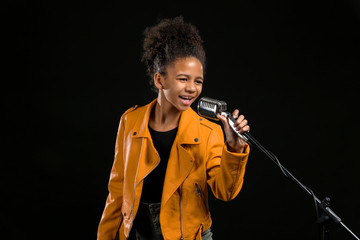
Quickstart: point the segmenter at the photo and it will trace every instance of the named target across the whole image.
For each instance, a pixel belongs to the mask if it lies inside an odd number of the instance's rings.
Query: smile
[[[192,100],[192,97],[180,96],[181,99],[188,100]]]
[[[179,96],[180,99],[183,104],[187,106],[190,106],[192,102],[193,98],[194,97],[183,96]]]

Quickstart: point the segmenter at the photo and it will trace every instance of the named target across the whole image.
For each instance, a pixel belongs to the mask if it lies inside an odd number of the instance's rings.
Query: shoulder
[[[223,136],[223,132],[221,126],[218,124],[214,122],[208,120],[202,117],[200,117],[200,126],[202,126],[202,128],[206,128],[209,131],[210,135],[215,134],[215,136],[219,137]]]
[[[200,124],[205,127],[209,128],[213,130],[218,128],[221,127],[217,124],[203,117],[199,116]]]
[[[125,119],[131,117],[129,118],[135,117],[140,114],[144,112],[144,111],[146,112],[148,106],[149,105],[141,106],[136,105],[128,109],[122,114],[122,118]]]
[[[204,130],[207,131],[212,132],[214,131],[218,133],[218,134],[222,134],[222,129],[220,125],[219,124],[209,120],[203,117],[198,115],[195,111],[191,109],[191,114],[194,116],[191,116],[195,119],[199,119],[198,120],[200,124],[200,128],[204,131]]]
[[[128,117],[133,115],[134,113],[136,114],[138,107],[139,109],[138,105],[136,105],[128,109],[122,114],[121,119],[122,120],[127,120]]]
[[[126,110],[123,114],[123,116],[129,114],[131,112],[135,111],[138,107],[138,105],[136,105]]]

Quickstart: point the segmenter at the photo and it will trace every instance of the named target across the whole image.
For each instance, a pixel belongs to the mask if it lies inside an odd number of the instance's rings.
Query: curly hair
[[[149,83],[154,91],[158,93],[158,89],[154,86],[153,77],[156,72],[160,72],[161,74],[166,75],[166,67],[179,58],[194,57],[200,61],[205,71],[205,59],[206,61],[205,52],[203,46],[203,42],[200,36],[199,32],[195,26],[189,23],[185,23],[182,16],[171,19],[163,19],[156,25],[152,27],[147,27],[144,32],[143,52],[142,61],[146,64],[147,72],[150,77]]]

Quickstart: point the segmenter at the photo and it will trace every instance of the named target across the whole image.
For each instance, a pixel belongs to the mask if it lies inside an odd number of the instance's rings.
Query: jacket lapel
[[[162,205],[165,205],[173,193],[176,191],[186,178],[190,172],[194,162],[193,157],[187,149],[191,145],[196,145],[201,143],[200,126],[200,117],[190,108],[181,113],[177,136],[174,141],[169,158],[164,182],[162,198]],[[133,128],[132,136],[133,140],[139,142],[138,151],[140,151],[138,161],[138,167],[135,182],[136,187],[159,162],[159,157],[157,152],[154,147],[148,127],[149,118],[153,107],[156,103],[156,99],[142,109],[137,118]]]
[[[178,132],[173,145],[169,159],[164,183],[162,198],[162,206],[166,206],[165,205],[173,193],[176,191],[186,178],[190,172],[193,165],[194,161],[193,157],[187,149],[190,145],[196,145],[201,143],[200,128],[200,117],[190,108],[182,113],[181,118],[179,124]]]
[[[138,117],[134,126],[132,136],[133,140],[138,139],[138,140],[142,139],[141,145],[135,150],[140,151],[139,156],[137,174],[136,172],[135,186],[137,186],[140,181],[157,165],[159,161],[159,157],[153,145],[150,133],[148,128],[148,124],[152,108],[156,103],[156,99],[141,110],[142,112],[138,114]]]

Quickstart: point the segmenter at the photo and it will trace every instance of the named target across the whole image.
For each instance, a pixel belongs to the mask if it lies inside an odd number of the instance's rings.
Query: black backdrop
[[[218,1],[199,3],[193,2],[150,3],[110,1],[47,1],[16,1],[2,4],[1,12],[3,64],[2,81],[3,154],[1,172],[1,230],[8,239],[94,239],[107,194],[107,184],[112,163],[116,132],[121,114],[132,105],[144,105],[155,97],[148,87],[144,67],[141,62],[142,33],[146,26],[153,25],[161,18],[181,15],[198,27],[204,40],[208,59],[207,72],[202,96],[226,100],[230,109],[239,108],[249,121],[252,134],[266,147],[278,156],[283,165],[320,198],[328,196],[332,199],[332,208],[355,233],[360,234],[359,206],[360,168],[358,153],[360,127],[358,110],[360,34],[360,3],[356,0],[333,1]],[[213,220],[214,239],[318,239],[313,200],[284,176],[280,170],[256,148],[252,148],[242,191],[235,200],[225,203],[211,197],[210,204]],[[340,225],[330,224],[332,239],[352,239]]]

